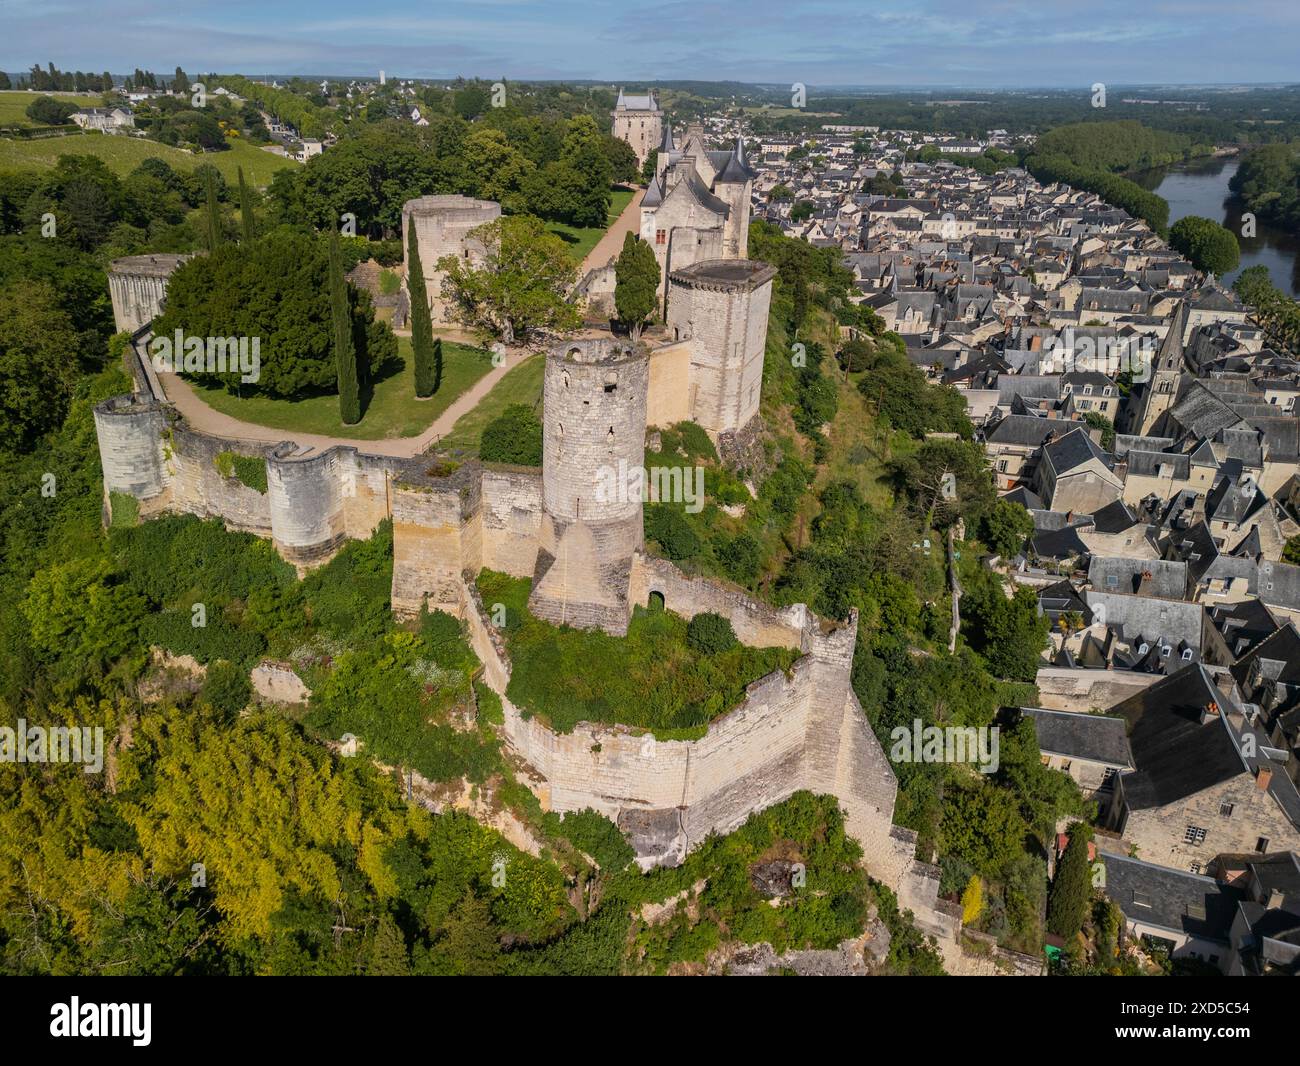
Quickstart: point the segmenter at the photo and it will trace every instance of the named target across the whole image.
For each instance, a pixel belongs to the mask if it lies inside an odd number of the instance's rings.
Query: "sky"
[[[1094,84],[1182,84],[1300,82],[1300,0],[771,0],[664,0],[605,3],[598,0],[382,0],[0,0],[0,68],[14,73],[52,60],[58,68],[128,73],[138,67],[169,74],[179,64],[188,72],[303,74],[444,78],[462,75],[512,79],[588,79],[635,85],[682,79],[848,86],[1079,87]]]

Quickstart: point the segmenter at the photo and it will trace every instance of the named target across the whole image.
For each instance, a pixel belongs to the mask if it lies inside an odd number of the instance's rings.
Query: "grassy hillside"
[[[128,174],[147,158],[161,158],[176,170],[191,171],[204,162],[213,164],[228,181],[235,181],[237,167],[242,167],[247,180],[259,187],[266,187],[277,170],[300,166],[296,161],[275,155],[246,143],[235,143],[228,151],[194,154],[142,138],[88,133],[26,141],[0,139],[0,169],[55,166],[60,155],[93,155],[105,160],[109,167],[122,176]]]
[[[497,418],[512,404],[526,404],[535,408],[540,413],[540,402],[545,359],[539,355],[534,355],[508,371],[476,406],[457,421],[451,431],[438,442],[438,449],[477,455],[483,430],[489,423]]]
[[[0,127],[29,127],[35,125],[27,116],[26,109],[35,100],[41,96],[51,96],[57,100],[66,101],[80,108],[101,106],[103,93],[82,94],[68,93],[40,93],[21,91],[0,91]]]

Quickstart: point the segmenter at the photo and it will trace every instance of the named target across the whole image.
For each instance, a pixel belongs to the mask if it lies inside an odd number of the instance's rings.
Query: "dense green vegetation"
[[[1300,351],[1300,303],[1271,283],[1267,267],[1260,265],[1244,269],[1234,283],[1233,288],[1240,298],[1252,308],[1255,316],[1264,326],[1272,343],[1288,348],[1293,352]]]
[[[704,645],[689,638],[687,620],[667,611],[635,607],[626,637],[614,637],[597,630],[580,630],[551,624],[533,617],[526,607],[531,581],[485,570],[477,578],[478,591],[491,616],[503,608],[503,632],[513,668],[507,696],[524,711],[541,716],[554,729],[569,733],[578,722],[616,722],[650,730],[660,736],[700,734],[710,721],[742,702],[746,685],[776,670],[788,670],[799,654],[787,648],[755,648],[713,640]]]
[[[1236,268],[1240,260],[1240,248],[1236,235],[1212,219],[1189,215],[1178,220],[1170,230],[1169,239],[1170,246],[1187,258],[1196,269],[1209,274],[1222,275]]]
[[[1300,232],[1300,149],[1294,143],[1269,145],[1255,150],[1245,156],[1229,183],[1231,189],[1242,201],[1247,210],[1255,213],[1261,218],[1293,232]]]
[[[260,376],[246,383],[241,368],[188,371],[200,383],[224,384],[228,390],[289,397],[315,392],[337,392],[338,383],[329,282],[329,252],[326,240],[278,230],[245,246],[224,246],[209,255],[195,258],[179,266],[169,281],[167,307],[154,324],[157,339],[171,338],[177,330],[187,337],[229,337],[260,339]],[[363,383],[385,371],[396,358],[397,342],[388,326],[375,320],[368,293],[348,287],[347,292],[357,374]]]

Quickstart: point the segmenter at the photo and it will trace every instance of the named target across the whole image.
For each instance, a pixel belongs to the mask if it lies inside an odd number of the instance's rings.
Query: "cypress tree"
[[[1048,903],[1047,924],[1049,931],[1068,941],[1073,939],[1080,931],[1089,912],[1092,884],[1088,856],[1088,848],[1092,835],[1090,827],[1081,822],[1071,829],[1068,843],[1051,885]]]
[[[352,322],[346,282],[343,275],[341,250],[338,232],[331,233],[329,252],[329,285],[333,332],[333,340],[341,419],[347,425],[355,424],[361,417],[356,355],[352,334]]]
[[[439,385],[439,373],[435,365],[435,358],[440,359],[440,351],[436,355],[432,330],[432,325],[425,280],[419,256],[415,226],[413,220],[408,232],[407,285],[410,302],[412,343],[414,358],[415,390],[417,397],[427,397],[432,395]]]
[[[250,243],[254,238],[254,217],[250,193],[244,178],[242,167],[237,169],[239,192],[239,201],[241,216],[242,239],[244,243]]]
[[[646,320],[655,312],[658,303],[656,291],[659,283],[659,266],[652,247],[630,231],[625,237],[623,246],[615,264],[616,285],[615,290],[615,307],[619,319],[628,329],[633,340],[639,339]]]
[[[205,207],[208,251],[213,252],[220,246],[222,238],[221,223],[215,185],[213,169],[209,168],[205,173]]]
[[[433,372],[434,380],[433,391],[435,392],[440,388],[443,372],[443,355],[442,342],[441,338],[436,338],[434,342],[433,355]]]

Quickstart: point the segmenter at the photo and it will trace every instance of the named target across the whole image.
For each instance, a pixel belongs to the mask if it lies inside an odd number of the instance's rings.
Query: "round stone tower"
[[[632,555],[643,543],[644,454],[649,366],[647,351],[609,336],[569,342],[547,354],[544,374],[543,483],[543,519],[530,608],[538,616],[559,623],[625,634],[630,614],[627,592]]]
[[[402,213],[402,243],[405,269],[409,269],[408,256],[410,227],[414,226],[423,276],[434,322],[443,322],[447,320],[441,292],[444,273],[437,269],[438,259],[450,255],[478,264],[482,260],[485,250],[470,234],[477,227],[492,222],[501,216],[501,206],[493,201],[479,200],[459,195],[431,195],[405,201]]]
[[[724,259],[699,262],[670,272],[667,323],[676,340],[692,340],[689,387],[691,417],[717,442],[725,435],[741,432],[758,413],[771,290],[776,269],[763,262],[741,259]]]
[[[123,395],[102,401],[93,411],[103,474],[105,492],[125,494],[143,502],[162,496],[167,486],[164,458],[166,421],[161,404]]]

